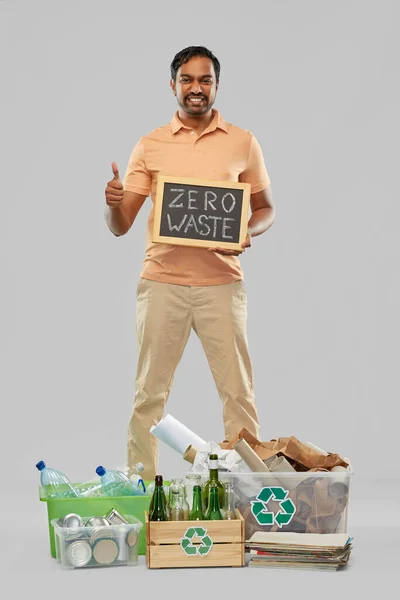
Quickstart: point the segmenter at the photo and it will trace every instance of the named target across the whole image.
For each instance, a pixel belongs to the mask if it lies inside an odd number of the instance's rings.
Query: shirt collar
[[[227,125],[221,114],[216,109],[212,109],[213,114],[213,118],[210,124],[203,133],[214,131],[217,127],[227,133],[228,131]],[[191,129],[184,125],[179,118],[177,110],[171,121],[171,129],[173,134],[177,133],[181,128]]]

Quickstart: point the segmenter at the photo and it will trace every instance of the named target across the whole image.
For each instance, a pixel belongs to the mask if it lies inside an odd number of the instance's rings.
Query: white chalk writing
[[[236,200],[233,194],[229,192],[222,197],[221,202],[223,209],[228,213],[232,212],[236,204]],[[228,210],[225,206],[225,198],[229,197],[227,196],[230,196],[232,200],[232,203],[230,208]]]
[[[174,192],[182,192],[168,205],[170,209],[171,208],[181,208],[183,207],[183,203],[182,203],[178,205],[175,203],[184,195],[185,191],[186,190],[180,189],[172,189],[171,187],[171,191]]]
[[[198,207],[192,205],[193,202],[196,202],[197,199],[196,198],[192,198],[192,194],[198,194],[198,191],[194,190],[189,190],[188,196],[188,206],[189,210],[193,209],[197,209]]]

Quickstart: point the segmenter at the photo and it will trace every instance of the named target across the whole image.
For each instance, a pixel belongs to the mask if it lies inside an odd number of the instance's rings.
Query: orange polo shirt
[[[194,286],[216,285],[230,283],[244,278],[238,257],[221,255],[206,249],[152,242],[154,211],[158,175],[246,182],[251,184],[251,194],[256,193],[268,187],[270,183],[260,146],[252,133],[226,122],[218,111],[213,108],[213,119],[209,126],[199,135],[181,122],[177,111],[170,123],[154,130],[140,139],[132,151],[123,182],[124,189],[133,192],[151,197],[152,207],[148,220],[146,236],[146,253],[140,277],[166,283]]]

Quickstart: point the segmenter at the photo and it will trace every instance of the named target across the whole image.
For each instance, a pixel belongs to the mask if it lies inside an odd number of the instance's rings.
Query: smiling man
[[[171,88],[179,106],[170,123],[154,130],[139,140],[133,149],[124,178],[121,182],[116,164],[112,163],[114,178],[108,182],[106,190],[106,219],[109,229],[117,236],[127,234],[146,198],[150,196],[153,204],[148,221],[146,236],[146,254],[137,289],[136,322],[138,353],[134,407],[128,430],[128,473],[132,473],[134,465],[140,460],[145,465],[144,478],[153,478],[157,471],[158,441],[148,430],[162,418],[176,370],[192,329],[201,341],[221,399],[226,440],[244,426],[259,439],[259,424],[254,395],[253,371],[248,348],[246,328],[247,304],[238,252],[219,248],[208,249],[153,243],[152,238],[157,179],[160,175],[246,182],[251,184],[251,215],[248,225],[248,235],[242,251],[251,246],[251,238],[263,233],[273,224],[274,214],[270,184],[261,149],[254,135],[225,121],[219,111],[213,108],[219,86],[220,62],[206,47],[192,46],[177,53],[171,64]]]

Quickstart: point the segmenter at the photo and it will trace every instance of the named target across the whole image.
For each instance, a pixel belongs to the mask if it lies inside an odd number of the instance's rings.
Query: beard
[[[215,100],[209,101],[206,97],[202,96],[205,100],[198,106],[191,105],[189,100],[189,96],[186,96],[182,102],[177,97],[178,104],[186,113],[192,116],[198,116],[207,113],[211,109],[213,105]]]

